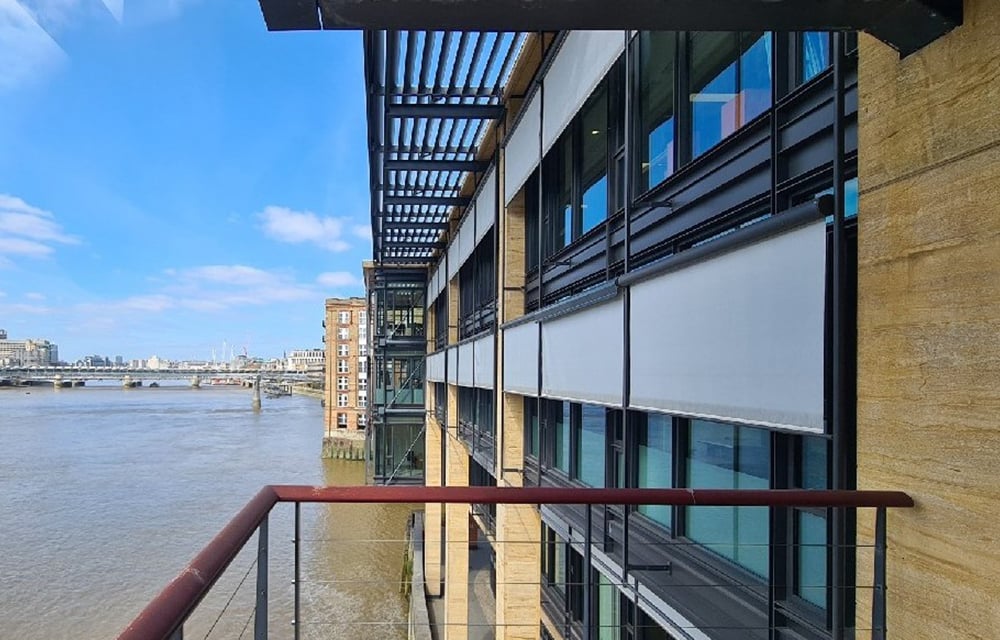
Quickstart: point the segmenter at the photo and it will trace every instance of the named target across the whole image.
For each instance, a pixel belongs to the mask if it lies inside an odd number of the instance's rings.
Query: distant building
[[[318,373],[323,372],[325,363],[325,354],[323,349],[307,349],[303,350],[294,350],[287,356],[285,369],[289,372],[305,373],[312,372]]]
[[[5,330],[0,329],[0,366],[16,367],[21,366],[48,366],[58,362],[58,350],[56,345],[44,339],[9,340]]]
[[[367,425],[367,413],[369,397],[369,388],[368,384],[369,320],[365,298],[360,297],[327,299],[325,307],[325,417],[326,437],[324,441],[324,451],[332,455],[341,447],[357,453],[361,458],[363,447],[363,434]]]
[[[141,369],[146,368],[146,361],[142,359],[133,359],[129,361],[129,368],[134,369]]]
[[[146,362],[146,368],[154,370],[161,370],[170,368],[172,363],[169,360],[161,358],[153,354]]]

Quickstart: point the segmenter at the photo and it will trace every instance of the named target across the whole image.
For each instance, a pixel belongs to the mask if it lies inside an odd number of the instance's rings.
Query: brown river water
[[[0,389],[0,640],[113,638],[184,566],[264,484],[363,485],[363,463],[321,460],[322,410],[316,399],[294,397],[265,400],[261,413],[252,412],[250,392],[239,388],[189,389],[164,383],[163,387],[125,390],[115,385],[65,389]],[[302,638],[361,640],[405,637],[405,605],[399,594],[405,524],[411,508],[401,505],[302,505]],[[186,626],[185,639],[252,637],[256,544],[254,536]],[[270,639],[292,638],[293,505],[279,503],[270,516]]]

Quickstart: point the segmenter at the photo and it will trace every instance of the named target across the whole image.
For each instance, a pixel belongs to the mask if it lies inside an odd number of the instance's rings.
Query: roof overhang
[[[962,24],[962,0],[630,0],[622,2],[603,0],[259,0],[269,30],[337,29],[481,31],[536,31],[624,29],[665,30],[685,30],[866,31],[906,56]]]

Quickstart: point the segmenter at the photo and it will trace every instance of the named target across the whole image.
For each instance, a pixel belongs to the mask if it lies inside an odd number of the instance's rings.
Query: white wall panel
[[[474,377],[474,386],[479,388],[488,389],[493,389],[493,384],[495,367],[494,348],[494,338],[492,334],[474,342],[474,352],[473,354],[475,366]]]
[[[462,386],[469,387],[473,387],[473,372],[474,366],[473,347],[473,343],[469,342],[458,346],[457,351],[457,357],[458,361],[457,366],[458,370],[457,377],[457,383]]]
[[[437,271],[437,282],[438,294],[446,289],[448,278],[445,261],[443,258],[439,263]]]
[[[428,356],[426,360],[426,377],[428,381],[435,382],[445,382],[445,352],[441,352]]]
[[[824,221],[817,222],[634,285],[631,292],[631,406],[713,419],[816,431],[823,430],[824,308],[826,242]]]
[[[503,387],[505,391],[534,396],[537,392],[538,374],[538,328],[536,323],[529,322],[504,331],[503,374]]]
[[[541,103],[540,92],[536,92],[531,99],[507,144],[505,152],[505,183],[504,204],[509,203],[522,186],[539,162],[539,129],[541,122]]]
[[[624,31],[571,31],[564,42],[544,79],[544,87],[546,98],[543,119],[543,152],[547,152],[563,131],[624,50]]]
[[[479,241],[484,237],[489,229],[493,226],[496,219],[496,212],[497,172],[492,168],[486,175],[483,180],[481,189],[476,199],[475,214],[476,219],[475,244],[478,245]]]
[[[542,324],[542,394],[547,397],[590,403],[620,406],[622,397],[623,345],[621,337],[624,328],[623,303],[621,297]]]
[[[458,272],[461,266],[460,255],[460,233],[457,233],[451,240],[447,250],[447,277],[446,282],[451,280]]]
[[[448,378],[447,382],[453,384],[457,384],[458,364],[457,362],[458,358],[458,347],[451,347],[447,350],[448,368]]]

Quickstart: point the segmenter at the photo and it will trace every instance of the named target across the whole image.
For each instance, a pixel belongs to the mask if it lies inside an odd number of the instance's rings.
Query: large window
[[[766,430],[698,420],[691,420],[687,461],[688,469],[688,486],[695,488],[751,489],[768,489],[770,485],[770,433]],[[763,577],[768,577],[769,514],[766,507],[688,507],[687,512],[687,536],[705,547]]]
[[[636,187],[638,192],[643,192],[655,186],[674,173],[676,160],[675,137],[675,73],[677,37],[675,32],[653,32],[643,31],[636,40],[637,52],[636,68],[638,77],[637,132],[636,140],[637,148]]]
[[[794,561],[795,571],[795,594],[816,606],[825,607],[827,598],[827,530],[826,509],[796,509],[794,522],[797,543]],[[828,467],[828,445],[825,440],[818,438],[806,438],[801,441],[800,463],[798,485],[805,489],[829,489],[827,477]]]
[[[539,421],[538,400],[535,398],[526,398],[524,400],[525,430],[525,454],[538,458],[540,453],[540,432]]]
[[[538,240],[536,232],[529,230],[526,234],[528,271],[537,266],[532,243],[541,241],[543,258],[557,252],[600,224],[609,216],[609,138],[614,129],[610,125],[611,114],[619,114],[619,99],[611,100],[609,85],[616,84],[603,81],[582,108],[580,112],[543,160],[543,194],[542,237]],[[537,215],[530,204],[526,204],[526,225],[534,224]],[[527,199],[533,197],[533,183],[529,182],[529,188],[525,191]]]
[[[673,486],[673,419],[668,416],[653,414],[635,414],[637,450],[637,488],[669,488]],[[670,506],[660,505],[641,505],[637,510],[653,520],[667,527],[672,527],[672,512]]]
[[[435,348],[439,350],[444,348],[448,342],[448,315],[447,292],[447,287],[445,287],[438,296],[434,303],[435,341]]]
[[[697,157],[733,133],[739,128],[765,111],[771,105],[771,78],[772,38],[770,33],[756,32],[691,32],[689,36],[689,63],[692,134],[692,156]]]
[[[606,411],[603,407],[591,405],[581,405],[579,426],[574,426],[574,431],[578,434],[575,440],[573,466],[574,476],[582,482],[593,487],[605,487],[606,433]]]
[[[460,319],[460,340],[493,328],[495,319],[496,285],[495,275],[496,271],[493,230],[490,230],[480,242],[470,257],[461,268],[459,274]]]

